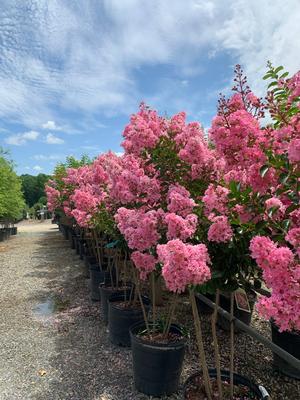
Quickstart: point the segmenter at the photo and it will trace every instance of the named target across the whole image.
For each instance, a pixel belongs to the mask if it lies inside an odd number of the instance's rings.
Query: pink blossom
[[[290,162],[293,163],[299,163],[300,161],[300,139],[293,139],[290,143],[288,149],[288,157]]]
[[[122,207],[117,210],[115,217],[119,230],[124,236],[128,243],[129,248],[143,251],[155,246],[160,238],[160,234],[158,230],[159,223],[162,217],[162,210],[157,211],[153,210],[145,212],[144,210],[138,209],[127,209]]]
[[[237,212],[239,218],[242,224],[245,223],[249,222],[250,220],[254,218],[254,217],[253,213],[249,212],[245,206],[237,204],[233,208],[234,211]]]
[[[171,185],[168,192],[167,197],[168,205],[167,207],[169,212],[174,213],[176,213],[184,217],[192,212],[193,208],[196,204],[193,199],[191,199],[189,191],[182,186],[178,185]]]
[[[143,104],[142,104],[138,113],[131,116],[130,123],[126,127],[123,133],[124,139],[122,145],[127,153],[138,155],[145,149],[150,149],[156,146],[158,142],[160,137],[164,135],[166,130],[166,123],[164,119],[158,116],[157,112],[149,109]]]
[[[146,280],[148,276],[155,268],[156,262],[157,264],[157,259],[152,255],[146,253],[142,253],[138,251],[134,251],[131,255],[131,258],[134,263],[140,274],[140,278],[143,280]]]
[[[209,280],[211,276],[209,267],[210,261],[206,246],[202,244],[197,245],[185,244],[181,240],[177,239],[169,241],[166,245],[157,245],[157,252],[159,261],[163,263],[162,274],[166,283],[167,288],[172,291],[179,293],[184,291],[187,286],[202,284]]]
[[[46,185],[45,188],[45,190],[47,198],[47,204],[49,211],[53,211],[59,206],[60,200],[60,192],[56,189],[48,185]]]
[[[250,247],[251,257],[255,259],[258,265],[262,268],[266,265],[268,258],[269,254],[276,248],[276,246],[273,241],[269,238],[264,236],[256,236],[251,240],[250,245]]]
[[[300,225],[300,208],[296,209],[289,214],[290,219],[292,223],[292,226],[295,227],[299,227]]]
[[[272,318],[281,331],[289,330],[287,331],[300,330],[300,265],[296,261],[296,255],[286,246],[277,247],[275,243],[270,239],[266,237],[260,237],[258,236],[252,239],[250,246],[251,255],[256,261],[263,271],[263,277],[267,286],[272,290],[270,298],[261,297],[257,305],[257,308],[261,315],[268,319]],[[293,238],[293,234],[286,236]]]
[[[193,236],[196,230],[197,226],[198,219],[195,214],[189,214],[184,218],[174,213],[166,213],[165,219],[168,228],[167,232],[167,236],[168,240],[174,239],[178,238],[184,241]]]
[[[209,227],[208,234],[208,240],[220,243],[221,242],[226,242],[230,241],[233,235],[233,232],[228,220],[229,219],[225,216],[217,216],[213,218],[213,224]]]
[[[261,132],[257,119],[253,117],[251,113],[241,109],[231,113],[225,121],[223,116],[219,115],[214,118],[209,134],[216,146],[218,153],[225,157],[229,167],[234,167],[235,165],[239,165],[243,167],[247,167],[251,165],[259,159],[264,157],[262,150],[260,150],[259,145],[263,136],[262,130]]]
[[[213,212],[217,212],[222,214],[226,214],[228,211],[227,206],[229,190],[228,189],[224,187],[219,185],[215,187],[213,184],[210,184],[205,192],[205,193],[202,200],[204,204],[205,208],[205,215],[208,215]]]
[[[289,231],[285,237],[286,241],[288,241],[295,249],[300,248],[300,228],[293,228],[289,230]]]
[[[145,170],[141,164],[142,160],[132,155],[125,155],[120,159],[118,167],[111,171],[110,178],[110,196],[118,203],[125,205],[138,202],[152,204],[157,202],[160,198],[160,184],[157,178],[148,176],[145,172]]]
[[[285,216],[284,215],[286,208],[281,201],[281,200],[275,197],[271,197],[265,201],[266,210],[267,212],[271,209],[272,209],[276,210],[272,213],[272,217],[270,218],[277,219],[281,219]],[[267,213],[265,217],[269,218]]]

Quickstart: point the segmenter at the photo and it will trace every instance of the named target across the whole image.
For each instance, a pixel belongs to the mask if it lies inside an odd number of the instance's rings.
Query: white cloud
[[[51,154],[47,155],[41,154],[37,154],[33,156],[32,159],[39,161],[57,160],[58,160],[67,157],[61,154]]]
[[[48,135],[47,133],[46,139],[46,143],[51,144],[63,144],[64,142],[64,140],[50,133]]]
[[[21,8],[22,0],[15,0],[15,7],[8,1],[4,2],[1,10],[5,17],[5,23],[0,28],[0,56],[3,61],[0,70],[0,99],[0,117],[37,126],[45,125],[45,129],[58,130],[53,104],[60,110],[77,110],[92,114],[103,111],[109,114],[130,112],[142,96],[133,73],[143,66],[167,64],[176,65],[183,81],[188,77],[207,72],[202,68],[207,58],[213,59],[222,51],[231,52],[233,62],[238,61],[244,65],[251,82],[264,73],[266,61],[270,58],[276,64],[282,63],[293,73],[299,66],[300,41],[295,39],[300,35],[300,13],[299,0],[287,0],[284,8],[280,0],[227,0],[172,0],[154,0],[141,4],[140,0],[103,0],[102,4],[95,2],[51,2],[35,2],[35,7]]]
[[[22,133],[18,134],[9,136],[5,139],[5,141],[7,144],[19,146],[24,145],[29,141],[35,141],[39,136],[39,132],[35,131],[30,131]]]
[[[48,129],[54,131],[59,131],[63,129],[61,127],[56,125],[55,121],[52,121],[50,120],[46,122],[47,123],[42,124],[42,128],[44,129]]]
[[[42,171],[43,169],[41,166],[37,165],[36,164],[33,168],[33,170],[37,171],[38,172]]]

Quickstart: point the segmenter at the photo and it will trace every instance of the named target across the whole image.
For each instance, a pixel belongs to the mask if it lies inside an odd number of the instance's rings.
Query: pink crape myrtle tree
[[[156,283],[162,275],[165,280],[167,288],[170,287],[164,274],[158,254],[158,246],[178,241],[184,246],[193,239],[198,225],[195,197],[200,196],[205,190],[212,175],[216,175],[216,162],[215,152],[209,148],[202,129],[198,123],[187,123],[185,113],[179,113],[170,118],[162,117],[155,111],[142,104],[138,113],[133,115],[123,134],[124,140],[122,144],[125,150],[122,160],[122,171],[116,173],[113,179],[111,194],[122,206],[117,211],[115,217],[119,230],[124,236],[131,254],[131,258],[140,279],[144,281],[150,278],[152,288],[153,326],[156,327],[155,289]],[[174,307],[174,298],[170,305],[163,333],[168,333]]]
[[[257,307],[259,314],[275,322],[280,331],[300,332],[300,211],[299,207],[300,185],[300,72],[290,78],[282,67],[275,68],[269,63],[269,69],[264,80],[270,80],[266,98],[258,98],[249,88],[240,66],[235,69],[233,95],[228,99],[222,96],[219,100],[217,114],[213,120],[207,138],[199,122],[186,122],[186,116],[183,111],[167,119],[142,103],[138,112],[132,115],[123,133],[124,155],[118,156],[111,151],[100,155],[92,162],[86,159],[76,162],[70,159],[66,164],[59,165],[46,189],[49,209],[56,210],[75,221],[77,226],[86,232],[92,231],[96,242],[105,236],[107,243],[113,239],[122,245],[126,261],[130,257],[135,286],[143,309],[147,335],[161,329],[167,339],[178,299],[183,292],[189,292],[193,313],[205,392],[209,400],[214,398],[203,347],[201,326],[195,300],[195,290],[210,290],[217,294],[212,321],[212,329],[217,373],[218,399],[223,398],[216,324],[220,292],[229,292],[231,301],[231,321],[233,321],[234,291],[241,287],[247,291],[250,286],[258,287],[263,281],[271,292],[270,298],[260,297]],[[171,295],[167,315],[162,325],[156,309],[157,281],[162,281]],[[151,287],[153,309],[150,323],[141,299],[141,284],[147,282]],[[231,322],[230,399],[234,399],[233,378],[233,322]]]
[[[251,255],[263,272],[263,277],[266,284],[271,290],[271,297],[261,297],[257,305],[258,310],[262,316],[273,321],[280,331],[294,332],[300,334],[300,193],[300,71],[289,79],[288,73],[284,72],[282,67],[275,68],[269,63],[269,70],[265,77],[271,81],[267,98],[267,106],[274,122],[272,140],[266,152],[266,161],[259,172],[263,176],[271,170],[274,177],[274,184],[266,193],[262,200],[264,208],[265,235],[256,235],[252,240],[250,247]]]

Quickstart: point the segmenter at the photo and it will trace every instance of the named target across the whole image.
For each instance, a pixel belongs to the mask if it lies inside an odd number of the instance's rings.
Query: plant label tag
[[[236,290],[234,294],[235,298],[236,305],[238,310],[244,311],[248,313],[251,313],[250,305],[248,299],[247,295],[244,289],[240,288]]]

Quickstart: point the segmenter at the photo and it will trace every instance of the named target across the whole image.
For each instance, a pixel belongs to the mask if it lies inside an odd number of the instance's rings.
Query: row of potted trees
[[[192,377],[187,384],[185,398],[229,399],[240,398],[264,398],[258,387],[234,374],[234,327],[233,318],[236,307],[251,312],[255,299],[251,297],[252,290],[265,284],[270,290],[270,297],[259,297],[257,307],[262,316],[271,320],[275,340],[282,337],[282,333],[298,343],[300,327],[300,211],[299,207],[300,163],[300,72],[290,78],[282,67],[275,68],[270,63],[265,79],[270,81],[266,98],[258,99],[249,88],[240,66],[235,69],[233,94],[230,98],[220,97],[218,111],[207,136],[198,122],[187,123],[184,112],[166,118],[142,104],[138,113],[133,114],[123,133],[124,154],[120,156],[110,152],[72,168],[58,167],[47,187],[48,207],[63,214],[61,224],[67,232],[66,221],[73,219],[76,225],[76,244],[90,266],[92,299],[99,300],[98,284],[103,283],[101,290],[103,313],[108,312],[109,333],[114,344],[126,344],[114,340],[115,324],[129,310],[143,320],[130,328],[136,388],[144,393],[159,395],[177,390],[186,339],[181,328],[173,324],[177,306],[182,293],[188,293],[192,308],[202,374]],[[196,296],[198,292],[213,296],[215,307],[212,314],[212,332],[215,354],[215,369],[209,369],[206,360]],[[216,327],[218,306],[225,302],[231,315],[230,330],[231,357],[228,371],[221,371]],[[156,303],[160,300],[162,283],[169,294],[168,310],[163,316],[158,313]],[[143,296],[145,286],[150,288],[150,299]],[[292,369],[286,372],[299,379],[299,372]],[[129,345],[128,325],[126,331]]]
[[[14,224],[7,221],[6,221],[4,222],[3,222],[1,227],[0,228],[0,242],[2,242],[10,238],[10,236],[16,235],[17,233],[17,228]],[[0,224],[1,226],[1,221]]]

